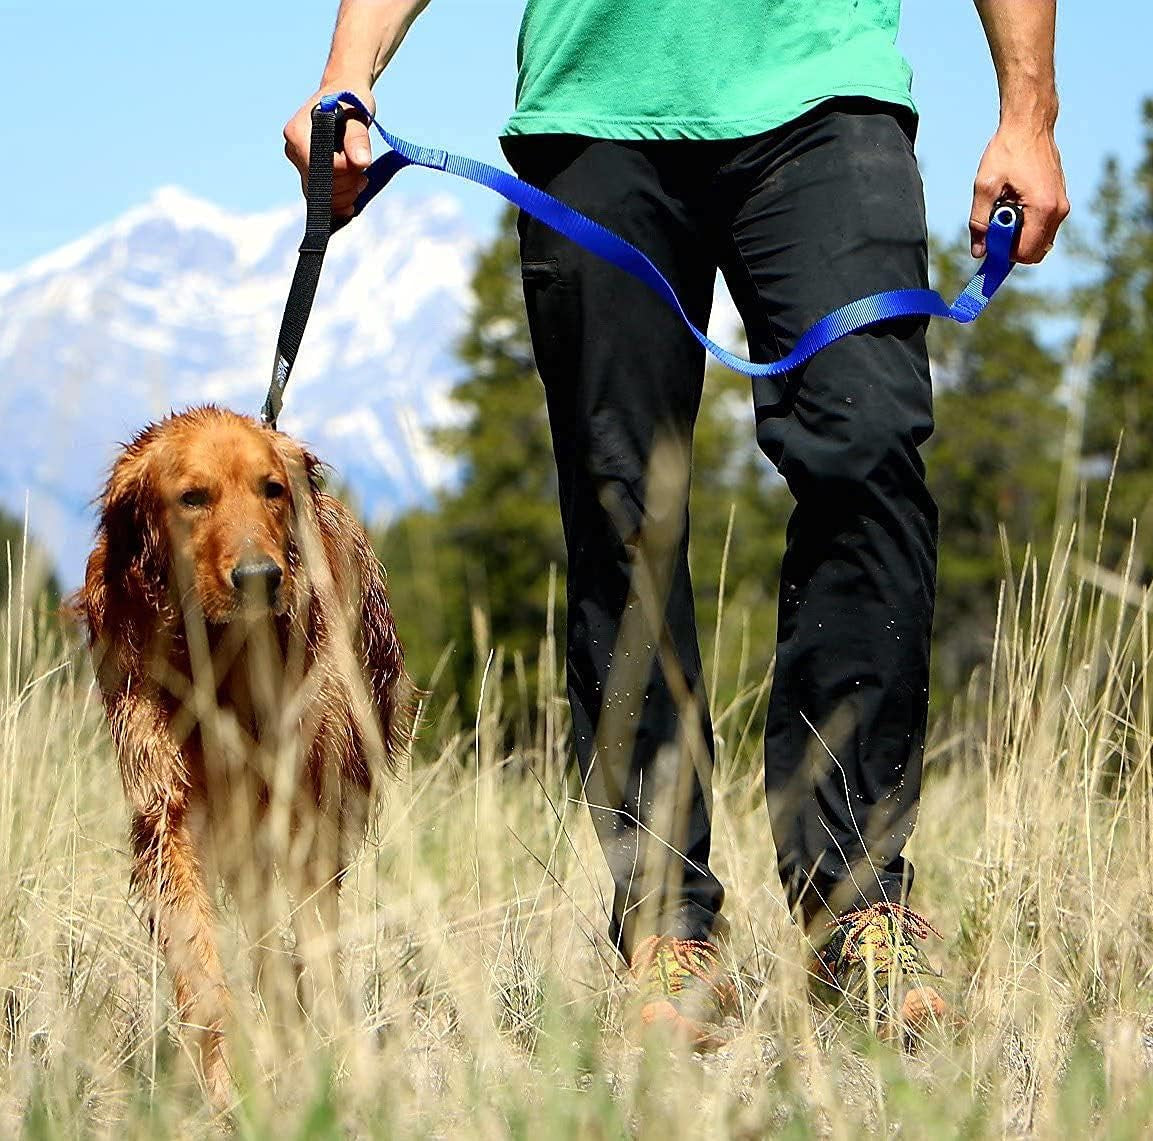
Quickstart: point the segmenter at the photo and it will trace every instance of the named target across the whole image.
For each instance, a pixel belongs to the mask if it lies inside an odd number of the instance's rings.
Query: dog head
[[[104,576],[110,585],[159,609],[178,597],[185,608],[194,603],[209,624],[224,624],[243,616],[286,613],[292,603],[296,582],[295,524],[301,498],[317,495],[319,462],[291,439],[247,417],[214,407],[202,407],[172,416],[143,430],[123,451],[113,467],[102,501],[101,527],[104,546]]]

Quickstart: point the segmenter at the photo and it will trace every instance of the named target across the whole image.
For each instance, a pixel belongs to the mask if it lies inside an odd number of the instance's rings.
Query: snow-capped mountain
[[[94,528],[91,505],[119,441],[173,408],[210,400],[256,414],[263,402],[281,314],[302,229],[302,209],[294,207],[240,217],[175,189],[165,189],[145,204],[83,238],[0,278],[0,507],[22,517],[27,499],[31,531],[53,556],[66,583],[77,583]],[[311,444],[355,493],[367,517],[378,517],[425,496],[447,476],[445,461],[429,446],[425,429],[453,416],[449,392],[457,373],[452,345],[463,324],[475,238],[452,196],[415,199],[396,192],[383,196],[359,221],[333,239],[308,330],[286,398],[280,426]]]

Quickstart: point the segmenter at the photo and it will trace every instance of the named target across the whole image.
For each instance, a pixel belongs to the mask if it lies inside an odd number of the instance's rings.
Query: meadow
[[[534,716],[512,733],[500,675],[517,671],[497,651],[483,664],[479,708],[460,718],[433,678],[408,772],[392,789],[344,891],[342,944],[355,1015],[327,1037],[305,1022],[274,1021],[252,990],[248,953],[257,937],[289,949],[289,934],[244,930],[229,899],[221,898],[221,935],[237,1006],[233,1061],[239,1098],[231,1122],[212,1118],[179,1043],[165,974],[127,886],[126,822],[113,751],[85,656],[26,595],[17,568],[5,611],[0,711],[0,1136],[34,1138],[276,1137],[676,1137],[1141,1138],[1153,1134],[1153,711],[1150,593],[1127,573],[1101,570],[1092,534],[1060,540],[1044,560],[1021,558],[1000,594],[995,646],[962,699],[935,714],[922,809],[911,852],[918,867],[917,903],[944,935],[929,947],[965,1014],[957,1034],[928,1040],[912,1055],[882,1044],[806,999],[804,940],[786,914],[774,868],[760,779],[760,727],[767,679],[740,670],[742,613],[720,607],[712,667],[737,680],[716,694],[715,866],[728,887],[732,966],[740,982],[744,1027],[722,1052],[704,1057],[634,1045],[625,1031],[628,981],[605,938],[609,884],[580,793],[568,772],[568,725],[551,628],[540,643]]]

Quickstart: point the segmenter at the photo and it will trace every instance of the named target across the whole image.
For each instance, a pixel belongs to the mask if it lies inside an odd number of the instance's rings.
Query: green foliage
[[[491,647],[501,647],[508,667],[506,703],[534,706],[538,662],[552,599],[557,631],[564,627],[564,548],[557,502],[556,476],[542,385],[536,372],[524,310],[514,215],[506,211],[494,242],[479,257],[472,281],[473,305],[470,324],[457,349],[468,371],[453,393],[462,421],[438,433],[437,442],[460,466],[459,481],[431,507],[410,511],[394,522],[377,542],[389,571],[393,596],[415,679],[425,685],[435,676],[445,647],[451,645],[444,690],[475,702],[480,675]],[[735,512],[726,589],[729,616],[739,626],[748,621],[749,654],[745,672],[764,674],[772,655],[776,585],[788,508],[787,495],[756,447],[747,387],[741,378],[718,371],[710,376],[694,451],[692,556],[706,656],[710,651],[720,591],[721,564],[731,509]]]
[[[426,686],[439,672],[444,690],[472,706],[490,648],[503,647],[508,675],[506,703],[534,704],[538,658],[554,598],[556,629],[562,629],[564,553],[547,416],[525,320],[512,213],[477,262],[472,285],[475,306],[458,351],[468,371],[455,391],[461,422],[438,433],[438,443],[460,466],[459,480],[431,506],[403,514],[379,539],[415,678]],[[1036,333],[1043,303],[1026,291],[1007,284],[980,322],[966,329],[939,323],[931,335],[938,385],[937,432],[929,453],[931,479],[941,506],[943,536],[937,660],[938,686],[954,692],[987,652],[1003,564],[1000,530],[1013,548],[1048,536],[1052,527],[1063,415],[1058,399],[1059,360]],[[757,686],[771,664],[774,647],[777,585],[791,498],[756,446],[746,381],[716,368],[709,375],[693,445],[691,557],[704,657],[718,669],[718,684]],[[959,289],[971,266],[959,245],[938,256],[939,283],[946,292]],[[718,608],[724,606],[720,652],[714,655]]]
[[[935,1035],[915,1058],[863,1040],[861,1028],[811,1008],[805,992],[809,949],[771,881],[756,730],[739,743],[727,732],[727,761],[716,774],[714,862],[731,888],[726,901],[747,1024],[728,1049],[701,1061],[668,1049],[636,1050],[627,1037],[631,990],[605,939],[604,865],[589,814],[562,790],[568,738],[558,731],[534,761],[534,781],[513,760],[538,747],[532,737],[502,744],[498,725],[481,726],[487,759],[475,765],[469,735],[428,726],[416,743],[418,775],[388,792],[372,843],[356,856],[342,895],[341,955],[350,987],[330,1043],[304,1013],[271,1019],[246,969],[250,954],[279,941],[294,901],[276,892],[274,926],[244,929],[233,906],[220,909],[221,949],[234,984],[230,1063],[242,1101],[232,1122],[210,1118],[179,1035],[184,1032],[152,940],[126,900],[125,813],[115,782],[116,756],[89,673],[63,644],[24,647],[15,683],[0,686],[0,1137],[145,1139],[302,1137],[795,1138],[1153,1137],[1153,1075],[1149,1067],[1153,933],[1150,719],[1141,712],[1152,682],[1146,612],[1116,604],[1074,565],[1040,582],[1025,574],[1009,607],[992,701],[957,725],[973,763],[933,772],[924,789],[917,851],[919,904],[946,935],[930,949],[965,1020],[960,1035]],[[1128,726],[1131,791],[1117,796],[1102,779]],[[738,695],[721,685],[717,707],[735,704]],[[15,658],[0,629],[0,657]]]
[[[1071,521],[1058,517],[1061,475],[1089,474],[1083,514],[1093,530],[1103,504],[1108,466],[1120,431],[1124,430],[1106,562],[1119,560],[1135,517],[1153,537],[1153,436],[1143,428],[1153,420],[1153,99],[1145,106],[1145,157],[1130,181],[1114,161],[1107,165],[1099,205],[1104,250],[1094,279],[1075,295],[1074,317],[1093,307],[1103,313],[1100,343],[1087,400],[1084,461],[1079,454],[1077,409],[1066,407],[1062,383],[1067,346],[1057,317],[1070,315],[1063,301],[1031,294],[1023,271],[1005,285],[979,322],[967,327],[936,321],[931,328],[937,431],[925,450],[930,482],[941,511],[941,546],[934,660],[934,691],[938,700],[960,693],[988,654],[1007,555],[1051,550],[1054,529]],[[471,321],[457,351],[467,371],[454,394],[461,414],[457,424],[439,433],[438,444],[459,466],[459,479],[431,505],[405,514],[379,538],[415,677],[473,707],[490,649],[504,650],[505,707],[534,708],[542,640],[550,628],[563,632],[563,549],[547,415],[524,316],[514,222],[511,211],[476,264]],[[720,686],[746,690],[757,686],[772,662],[777,588],[791,498],[756,446],[746,381],[722,368],[709,372],[694,443],[690,550],[704,659]],[[934,251],[936,285],[952,296],[973,270],[963,241]]]
[[[1093,505],[1099,508],[1105,497],[1105,476],[1120,438],[1111,516],[1115,523],[1106,557],[1112,562],[1120,558],[1129,540],[1131,520],[1137,520],[1146,563],[1153,550],[1153,437],[1148,428],[1153,419],[1153,98],[1143,106],[1143,157],[1131,179],[1126,178],[1115,158],[1107,161],[1096,205],[1100,236],[1099,276],[1079,296],[1080,307],[1098,306],[1102,319],[1086,425],[1086,450],[1090,473],[1097,475]]]
[[[30,541],[25,548],[26,535],[24,523],[0,510],[0,610],[7,606],[10,590],[23,594],[27,602],[38,602],[53,608],[60,600],[59,583],[45,555],[35,543]],[[19,609],[19,600],[15,600],[13,608]]]
[[[437,434],[440,447],[461,465],[458,483],[440,495],[435,508],[412,511],[395,522],[378,543],[392,581],[393,599],[409,652],[411,669],[419,684],[428,683],[446,646],[451,646],[446,690],[475,700],[479,676],[491,647],[498,646],[511,658],[522,658],[524,683],[533,694],[540,643],[546,629],[553,571],[565,558],[547,416],[540,380],[536,373],[524,312],[514,212],[506,211],[494,242],[480,255],[472,279],[473,306],[470,323],[457,349],[468,372],[453,393],[461,414],[460,423]]]
[[[935,624],[934,675],[939,693],[961,690],[973,669],[987,659],[1004,563],[1001,534],[1012,551],[1019,552],[1028,542],[1047,550],[1054,523],[1065,414],[1059,399],[1061,359],[1039,339],[1038,321],[1046,312],[1045,302],[1010,280],[978,321],[965,327],[941,320],[931,325],[930,348],[934,369],[936,431],[925,451],[930,484],[940,509],[939,591]],[[973,270],[965,242],[935,252],[937,287],[945,296],[955,296]]]

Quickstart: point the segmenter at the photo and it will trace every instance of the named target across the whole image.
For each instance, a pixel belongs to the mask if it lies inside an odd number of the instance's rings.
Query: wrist
[[[366,95],[371,94],[372,86],[374,81],[372,75],[361,70],[352,71],[326,69],[322,76],[318,90],[322,92],[331,92],[339,90],[347,90]]]
[[[1053,133],[1058,115],[1059,103],[1055,87],[1051,82],[1047,84],[1028,80],[1002,92],[1000,104],[1000,128],[1021,132],[1038,133]]]

